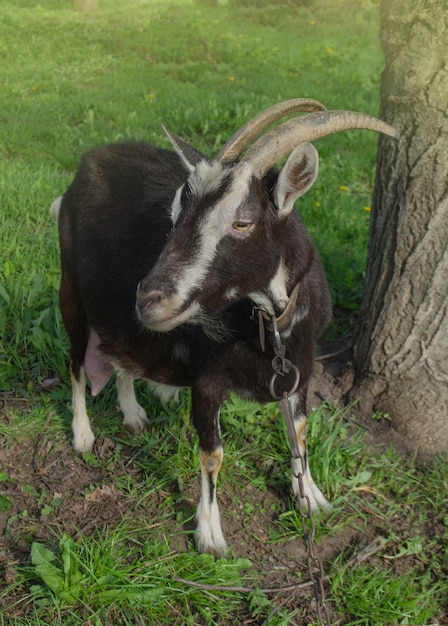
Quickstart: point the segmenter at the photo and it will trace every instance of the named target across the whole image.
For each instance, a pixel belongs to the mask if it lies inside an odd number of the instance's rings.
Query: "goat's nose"
[[[163,298],[163,293],[159,290],[154,290],[147,292],[142,291],[139,289],[137,293],[137,302],[138,306],[141,311],[149,312],[151,308],[155,308],[155,306],[161,302]]]

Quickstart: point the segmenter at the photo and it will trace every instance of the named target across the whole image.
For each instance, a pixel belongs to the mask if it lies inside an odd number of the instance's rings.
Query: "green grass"
[[[271,562],[252,555],[286,553],[290,542],[301,534],[301,521],[294,500],[287,497],[290,480],[286,433],[274,406],[259,407],[233,397],[222,412],[225,464],[220,476],[220,495],[227,503],[223,522],[248,529],[259,514],[265,535],[247,538],[252,565],[233,548],[227,561],[195,555],[191,540],[198,479],[197,441],[189,421],[189,395],[183,394],[179,405],[158,403],[139,385],[152,423],[148,432],[134,439],[122,433],[111,387],[88,405],[96,431],[114,443],[104,454],[77,459],[67,446],[70,436],[70,392],[67,382],[67,341],[57,305],[59,266],[56,228],[47,211],[52,201],[68,186],[82,152],[97,144],[138,137],[167,147],[160,123],[212,156],[235,129],[258,111],[282,99],[303,96],[319,99],[329,108],[349,108],[376,115],[379,104],[379,77],[383,65],[377,37],[379,12],[378,2],[309,0],[305,2],[149,0],[101,0],[97,14],[74,14],[71,0],[0,0],[0,204],[0,386],[4,404],[0,417],[0,451],[6,463],[0,470],[0,521],[6,519],[0,549],[0,607],[0,624],[18,626],[47,624],[227,624],[248,622],[273,625],[303,623],[302,600],[280,605],[282,598],[256,590]],[[332,608],[345,624],[426,624],[448,611],[443,588],[448,572],[447,464],[441,460],[424,469],[390,449],[378,449],[347,413],[325,406],[313,412],[310,428],[313,475],[333,503],[332,510],[316,519],[316,540],[330,555],[325,562]],[[355,131],[316,141],[321,157],[320,175],[313,189],[299,201],[299,210],[322,255],[333,296],[336,322],[330,336],[342,335],[354,328],[363,282],[376,142],[375,134]],[[121,522],[103,522],[88,532],[70,526],[63,512],[71,509],[49,479],[56,469],[64,476],[89,476],[87,483],[71,493],[74,507],[93,500],[109,487],[123,510]],[[381,540],[370,558],[355,560],[377,535]],[[59,375],[62,384],[43,393],[40,382]],[[251,588],[250,592],[206,588],[210,585]],[[202,586],[197,587],[178,581],[179,577]],[[50,471],[41,478],[35,467]]]
[[[143,611],[147,620],[161,620],[161,604],[174,604],[185,618],[185,623],[194,623],[188,617],[190,603],[196,605],[195,595],[199,593],[194,587],[189,588],[173,579],[185,578],[192,582],[199,581],[216,585],[219,580],[230,586],[240,582],[241,571],[250,568],[250,562],[242,559],[216,560],[205,554],[193,560],[187,553],[176,554],[170,549],[168,537],[164,542],[142,541],[142,527],[135,533],[126,519],[126,523],[110,532],[106,529],[88,542],[75,542],[67,535],[63,534],[59,541],[58,549],[53,552],[40,543],[33,543],[31,553],[32,566],[30,570],[31,575],[40,579],[41,583],[32,587],[30,592],[36,604],[47,608],[49,604],[59,613],[65,609],[68,616],[73,611],[70,607],[95,605],[96,610],[88,612],[89,618],[103,623],[101,617],[108,614],[111,603],[116,607],[111,613],[112,620],[118,617],[125,623],[135,623],[133,617],[136,606]],[[222,593],[216,593],[210,597],[214,607],[202,607],[209,610],[211,623],[214,616],[231,617],[238,604],[238,596],[228,598]],[[152,529],[150,524],[146,530],[150,534]],[[135,560],[138,554],[138,566]]]
[[[189,395],[184,393],[179,405],[160,405],[147,396],[145,402],[157,415],[148,432],[137,438],[122,435],[115,414],[103,399],[95,411],[95,429],[115,441],[114,453],[106,458],[84,455],[84,465],[102,473],[102,479],[90,483],[74,501],[92,501],[107,489],[119,494],[124,510],[120,521],[99,526],[91,532],[64,531],[58,510],[64,497],[9,477],[9,470],[0,475],[0,486],[9,481],[36,502],[36,512],[30,507],[8,523],[4,536],[29,557],[7,569],[14,580],[0,591],[0,601],[6,609],[7,625],[51,623],[62,624],[132,624],[136,617],[146,624],[238,624],[249,618],[260,624],[276,609],[272,594],[257,590],[262,580],[258,563],[235,555],[236,545],[232,546],[228,560],[197,555],[191,548],[195,501],[190,489],[198,479],[197,449],[188,417]],[[379,454],[377,446],[367,445],[365,432],[351,423],[350,414],[323,406],[313,412],[310,419],[310,444],[313,475],[332,501],[332,510],[315,517],[317,546],[329,548],[335,556],[324,560],[334,614],[345,617],[344,624],[426,624],[446,610],[445,583],[448,565],[448,519],[445,506],[448,492],[445,466],[441,461],[423,471],[410,459],[402,459],[391,448]],[[224,407],[222,417],[225,462],[220,478],[220,496],[229,503],[223,511],[225,528],[235,516],[238,526],[250,528],[254,516],[269,520],[268,537],[247,540],[248,545],[271,546],[272,554],[284,554],[282,547],[301,535],[301,520],[294,499],[273,498],[271,493],[286,494],[289,476],[285,430],[273,404],[262,408],[234,397]],[[68,422],[60,422],[69,410],[52,402],[54,414],[48,425],[48,410],[33,409],[34,424],[29,424],[29,416],[9,414],[15,429],[0,424],[0,436],[7,436],[18,452],[30,436],[36,440],[47,422],[46,438],[67,455]],[[292,624],[299,608],[280,609],[267,623]],[[373,542],[378,546],[369,558],[362,560],[363,550]],[[307,579],[305,564],[297,562],[297,574]],[[262,502],[251,500],[251,488],[260,494]],[[270,512],[262,511],[263,502]]]

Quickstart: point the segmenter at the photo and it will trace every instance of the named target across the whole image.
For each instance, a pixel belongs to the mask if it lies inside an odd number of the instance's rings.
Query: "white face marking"
[[[281,259],[276,273],[269,285],[269,292],[253,292],[249,294],[249,298],[259,307],[265,310],[270,315],[275,315],[274,305],[277,306],[280,311],[286,308],[289,298],[287,292],[287,279],[288,279],[286,267],[283,259]]]
[[[278,307],[283,310],[286,306],[289,300],[287,293],[287,280],[288,278],[284,260],[281,259],[279,266],[275,275],[271,281],[269,287],[273,298]]]
[[[232,226],[236,219],[236,211],[246,199],[249,191],[249,182],[253,174],[251,165],[242,162],[237,167],[233,183],[231,187],[217,204],[208,211],[200,226],[200,240],[198,244],[199,251],[192,263],[184,268],[177,281],[178,288],[176,298],[181,302],[185,302],[189,297],[192,291],[201,285],[209,270],[215,256],[217,247],[222,238],[232,230]],[[218,175],[218,168],[222,173],[222,165],[218,163],[208,164],[201,162],[193,175],[190,183],[195,194],[195,188],[204,193],[216,190],[222,181],[222,175]]]
[[[138,305],[136,309],[138,318],[150,329],[157,332],[167,332],[184,323],[201,323],[207,317],[198,301],[192,299],[192,293],[200,289],[209,273],[217,252],[218,245],[224,237],[229,236],[241,238],[251,236],[247,230],[240,231],[234,228],[235,222],[250,222],[254,217],[244,215],[244,207],[249,195],[253,171],[252,166],[247,163],[240,163],[232,167],[224,195],[219,196],[216,192],[222,186],[226,176],[226,172],[222,163],[201,161],[191,175],[188,181],[193,199],[200,202],[201,195],[206,197],[215,190],[216,202],[206,206],[204,212],[197,216],[193,205],[191,214],[187,213],[183,217],[180,202],[181,189],[177,191],[172,208],[172,221],[184,219],[195,241],[187,241],[180,239],[184,233],[182,227],[172,235],[179,238],[179,243],[172,242],[173,246],[169,250],[176,256],[175,244],[180,246],[177,265],[175,273],[172,277],[171,294],[152,306],[150,315],[144,316]],[[163,252],[158,262],[152,271],[160,276],[165,270]],[[183,250],[186,246],[193,246],[193,253],[188,261],[183,259]],[[137,302],[140,288],[137,287]]]
[[[160,310],[158,316],[154,316],[151,322],[150,329],[156,332],[167,332],[184,323],[191,322],[201,316],[201,306],[196,302],[194,302],[179,314],[175,313],[182,306],[183,302],[177,295],[170,299],[168,304],[164,308]]]
[[[222,181],[223,166],[220,162],[214,161],[210,162],[204,161],[200,161],[189,179],[189,184],[191,188],[193,195],[198,197],[212,193],[218,189]]]
[[[189,184],[193,194],[198,197],[214,192],[218,189],[222,181],[223,165],[218,162],[207,163],[205,160],[198,163],[189,180]],[[173,224],[175,224],[178,218],[182,208],[181,201],[181,197],[184,186],[183,184],[176,192],[175,196],[172,203],[171,214]]]

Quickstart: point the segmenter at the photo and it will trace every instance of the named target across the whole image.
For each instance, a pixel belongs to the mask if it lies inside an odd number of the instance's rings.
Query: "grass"
[[[251,559],[238,555],[238,544],[233,540],[229,559],[217,560],[184,549],[191,544],[194,510],[193,484],[197,482],[197,452],[188,419],[189,397],[184,393],[178,406],[151,405],[159,411],[148,432],[138,438],[124,437],[114,414],[102,399],[94,427],[115,442],[114,453],[106,458],[85,454],[83,462],[93,473],[102,471],[102,479],[92,480],[71,503],[71,494],[54,494],[51,488],[40,490],[14,476],[14,467],[0,475],[0,485],[9,482],[28,496],[28,508],[17,514],[23,519],[9,519],[4,536],[26,558],[7,567],[8,584],[0,593],[8,618],[4,624],[96,624],[135,623],[136,615],[142,623],[209,624],[243,623],[247,619],[260,624],[276,609],[272,594],[258,590],[263,579],[254,556],[253,545],[271,546],[272,554],[284,554],[301,534],[301,520],[294,501],[271,496],[287,492],[289,477],[284,427],[273,405],[261,408],[233,396],[223,409],[222,422],[226,458],[220,481],[220,498],[225,501],[224,526],[235,523],[251,533],[255,518],[258,524],[266,523],[266,537],[246,538],[243,552],[252,545]],[[366,445],[365,431],[352,425],[349,415],[323,405],[312,413],[310,430],[313,474],[333,503],[332,510],[315,518],[317,546],[335,545],[333,558],[325,559],[325,568],[330,587],[330,602],[336,615],[345,615],[344,624],[427,624],[433,618],[442,615],[445,605],[444,582],[448,565],[448,519],[444,506],[448,490],[445,467],[441,461],[425,471],[417,467],[413,459],[399,458],[391,448],[379,454],[376,446]],[[9,415],[16,429],[1,425],[0,435],[8,437],[17,452],[47,424],[46,439],[56,443],[55,460],[67,452],[67,436],[59,419],[67,410],[63,406],[48,425],[48,411],[33,409],[34,424],[24,428],[27,421],[20,413]],[[64,515],[57,509],[75,507],[81,502],[94,502],[104,494],[110,498],[119,494],[123,515],[88,532],[78,529],[64,530]],[[270,618],[268,624],[292,624],[300,608],[288,606]],[[298,565],[296,582],[308,578]],[[372,545],[376,546],[368,558],[362,555]],[[260,495],[252,500],[251,489]]]
[[[205,554],[194,560],[186,554],[175,554],[169,547],[168,539],[154,543],[141,541],[141,534],[133,533],[128,522],[110,532],[106,531],[88,543],[76,543],[67,535],[63,534],[59,541],[58,550],[56,554],[38,542],[33,543],[31,552],[32,566],[32,575],[37,576],[43,584],[33,586],[30,591],[37,604],[48,606],[48,599],[59,612],[70,606],[96,606],[96,610],[90,612],[89,619],[94,620],[107,613],[110,603],[117,605],[123,623],[133,623],[133,614],[136,606],[144,608],[146,618],[151,621],[160,619],[160,604],[175,604],[186,618],[185,623],[192,622],[188,619],[189,603],[196,604],[195,597],[199,593],[194,587],[188,588],[174,578],[184,577],[193,582],[199,579],[203,585],[208,581],[216,585],[216,581],[224,581],[227,586],[240,582],[241,571],[249,568],[251,563],[243,559],[216,560]],[[208,608],[210,615],[231,616],[238,602],[238,596],[229,598],[218,593],[213,596],[213,609]],[[138,567],[134,560],[137,553],[139,557]],[[151,532],[151,525],[146,531]]]
[[[226,461],[219,480],[225,526],[236,527],[230,559],[218,560],[195,554],[191,544],[198,475],[197,442],[189,422],[189,395],[183,394],[179,405],[157,403],[141,384],[139,390],[152,421],[150,431],[135,439],[122,434],[111,387],[89,404],[103,453],[78,459],[69,450],[70,391],[67,384],[67,341],[57,305],[59,266],[56,228],[48,213],[49,204],[68,186],[82,152],[97,144],[136,137],[167,146],[160,122],[211,156],[237,127],[264,107],[288,97],[314,97],[330,108],[347,108],[377,114],[382,61],[377,38],[379,8],[377,2],[309,0],[305,2],[149,0],[100,0],[100,10],[93,14],[75,14],[69,0],[0,0],[0,53],[3,59],[0,92],[0,225],[0,388],[4,395],[0,419],[0,517],[1,537],[0,624],[20,626],[45,624],[213,624],[248,623],[276,625],[311,621],[303,599],[282,603],[282,598],[257,589],[269,576],[279,576],[271,562],[288,557],[291,544],[301,535],[301,521],[293,499],[288,498],[289,468],[285,430],[274,406],[259,407],[233,397],[221,414]],[[378,449],[347,413],[324,405],[311,414],[310,431],[314,478],[334,504],[330,512],[316,519],[317,542],[324,551],[332,611],[347,624],[426,624],[448,611],[442,585],[448,570],[447,464],[441,460],[426,469],[388,449]],[[363,282],[376,138],[371,132],[352,132],[316,141],[321,157],[320,175],[313,189],[300,200],[299,210],[322,255],[333,296],[336,322],[329,336],[345,335],[355,324]],[[57,376],[63,382],[42,392],[42,384]],[[298,567],[296,582],[306,578],[306,570]]]

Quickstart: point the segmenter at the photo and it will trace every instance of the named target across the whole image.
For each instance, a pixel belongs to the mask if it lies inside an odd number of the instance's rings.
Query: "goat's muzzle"
[[[190,321],[197,314],[200,307],[196,302],[191,303],[187,305],[179,300],[178,296],[166,296],[162,291],[154,289],[146,292],[139,283],[136,293],[136,314],[141,323],[148,329],[159,332],[167,332],[184,323]]]
[[[163,301],[163,293],[158,290],[154,290],[146,291],[141,288],[140,282],[137,287],[136,296],[136,310],[138,318],[142,321],[148,320],[155,316],[160,316],[160,306]]]

